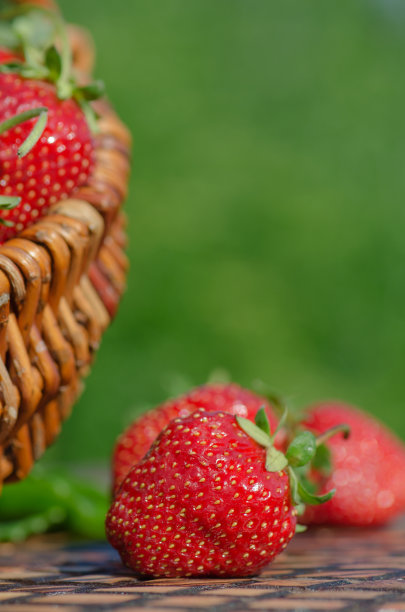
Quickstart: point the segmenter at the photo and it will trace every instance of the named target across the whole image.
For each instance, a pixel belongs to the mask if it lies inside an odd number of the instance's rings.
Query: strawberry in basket
[[[59,17],[46,15],[36,9],[10,23],[11,34],[17,30],[16,51],[0,47],[0,209],[0,242],[7,240],[38,219],[54,203],[73,194],[76,188],[86,183],[93,164],[93,139],[90,127],[94,125],[94,114],[88,102],[99,96],[102,92],[100,85],[78,86],[72,77],[69,45],[61,38],[61,53],[53,45],[53,38],[60,36],[61,24]],[[38,22],[46,34],[45,39],[34,47],[31,39],[38,30]]]
[[[7,241],[0,247],[1,317],[0,461],[1,465],[0,485],[25,478],[34,463],[57,436],[77,397],[103,333],[110,323],[124,289],[127,265],[125,254],[125,219],[121,209],[126,195],[130,165],[130,135],[106,99],[98,105],[99,122],[90,102],[103,92],[101,86],[89,83],[88,76],[92,68],[93,48],[87,34],[74,26],[65,26],[53,0],[0,0],[0,196],[0,241]],[[93,283],[93,270],[100,274]]]

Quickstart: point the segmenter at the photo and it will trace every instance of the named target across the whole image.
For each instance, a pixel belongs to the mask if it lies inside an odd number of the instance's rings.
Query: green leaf
[[[312,467],[320,471],[326,475],[330,474],[332,468],[331,461],[331,454],[329,448],[325,444],[321,444],[317,447],[316,452],[312,460]]]
[[[0,134],[4,133],[11,128],[21,124],[28,120],[33,118],[38,117],[43,113],[45,113],[49,110],[45,107],[37,107],[20,113],[11,117],[0,123]]]
[[[76,89],[76,95],[79,96],[88,101],[97,100],[105,94],[105,86],[103,82],[98,80],[93,82],[88,85],[80,87]]]
[[[6,62],[0,65],[0,72],[3,73],[11,73],[15,72],[20,73],[20,71],[23,65],[21,62],[12,60],[14,61]]]
[[[0,522],[0,542],[6,541],[17,542],[27,539],[30,536],[42,533],[62,526],[66,519],[66,511],[62,508],[55,506],[47,509],[39,513],[34,513],[28,516],[18,519]]]
[[[291,497],[293,501],[293,503],[297,506],[301,504],[301,500],[298,491],[298,480],[297,476],[292,468],[289,467],[288,470],[290,481],[290,489]]]
[[[255,424],[263,431],[264,431],[269,437],[271,432],[269,422],[264,406],[262,406],[258,411],[256,414],[255,419]]]
[[[316,438],[310,431],[304,431],[297,436],[290,444],[286,452],[286,456],[290,465],[293,466],[303,466],[310,462],[316,452]]]
[[[11,74],[9,73],[17,74],[25,78],[46,79],[48,75],[48,69],[44,68],[40,66],[28,64],[24,64],[20,62],[8,62],[0,65],[0,73]]]
[[[48,110],[44,108],[40,114],[39,113],[38,119],[30,133],[26,139],[19,148],[17,152],[18,156],[21,158],[28,154],[32,149],[38,141],[42,135],[47,123]]]
[[[20,197],[10,196],[0,196],[0,209],[7,210],[13,209],[14,208],[20,203],[21,199]]]
[[[288,462],[284,454],[276,449],[272,446],[267,448],[266,455],[266,460],[265,467],[267,471],[272,472],[277,472],[287,467]]]
[[[307,526],[296,523],[295,533],[301,533],[306,531],[307,530]]]
[[[92,133],[97,134],[99,130],[98,123],[98,117],[91,105],[88,101],[83,99],[79,99],[78,101],[85,116],[87,122]]]
[[[335,489],[333,489],[327,493],[319,496],[312,494],[304,488],[304,486],[298,480],[298,492],[302,502],[313,505],[318,505],[327,501],[331,499],[335,493]]]
[[[302,485],[308,492],[315,495],[318,489],[318,485],[314,482],[308,479],[307,472],[306,468],[304,473],[302,473],[301,468],[297,468],[296,471],[298,477]]]
[[[53,45],[47,49],[45,56],[45,63],[50,72],[49,76],[50,80],[54,82],[57,81],[60,76],[62,67],[61,58],[59,53],[54,45]]]
[[[21,197],[11,196],[0,196],[0,209],[5,210],[10,210],[14,208],[19,205],[21,201]],[[5,227],[10,227],[14,226],[14,222],[5,219],[0,216],[0,225],[7,226]]]
[[[251,421],[243,417],[235,416],[236,420],[242,430],[259,444],[266,448],[270,447],[272,444],[271,438],[263,431],[256,425]]]

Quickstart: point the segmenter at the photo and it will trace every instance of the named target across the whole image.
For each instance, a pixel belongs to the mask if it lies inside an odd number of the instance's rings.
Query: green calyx
[[[9,210],[14,208],[19,205],[21,201],[21,197],[11,196],[0,196],[0,210]],[[0,224],[7,227],[11,227],[14,225],[13,222],[7,220],[1,217],[0,218]]]
[[[272,435],[266,413],[263,407],[257,413],[254,423],[247,419],[237,416],[236,419],[242,430],[266,450],[265,468],[268,472],[277,472],[281,470],[287,470],[289,476],[292,501],[301,513],[304,504],[320,504],[329,500],[335,493],[334,489],[323,495],[317,495],[309,490],[310,485],[306,479],[303,468],[326,460],[324,443],[329,437],[338,433],[343,433],[346,437],[349,432],[348,427],[344,425],[332,429],[318,437],[306,430],[299,433],[289,444],[285,453],[275,448],[274,441],[277,434],[284,425],[287,417],[287,410],[285,410],[275,431]]]
[[[83,110],[92,132],[97,132],[97,115],[90,103],[104,95],[104,84],[99,81],[82,86],[77,84],[72,68],[72,55],[64,21],[56,12],[27,4],[17,7],[13,7],[0,13],[2,20],[0,28],[0,45],[21,53],[24,59],[20,61],[16,60],[0,65],[0,73],[14,73],[29,79],[45,80],[55,85],[58,97],[62,100],[73,98]]]
[[[295,430],[298,421],[303,420],[303,416],[299,410],[294,406],[291,410],[292,399],[286,396],[262,380],[258,379],[253,382],[252,386],[252,390],[267,400],[278,417],[284,419],[285,426],[288,431]]]

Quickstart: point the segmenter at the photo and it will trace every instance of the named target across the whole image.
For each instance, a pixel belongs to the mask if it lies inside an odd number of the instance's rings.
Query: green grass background
[[[96,75],[105,80],[110,98],[134,135],[133,170],[128,203],[130,272],[127,292],[116,320],[105,336],[84,393],[49,457],[60,460],[108,460],[116,436],[133,416],[188,384],[202,384],[216,367],[226,368],[234,380],[246,385],[259,378],[288,396],[297,407],[321,398],[340,398],[363,406],[405,436],[404,396],[405,314],[405,6],[400,0],[106,0],[60,0],[66,18],[90,28],[98,49]]]

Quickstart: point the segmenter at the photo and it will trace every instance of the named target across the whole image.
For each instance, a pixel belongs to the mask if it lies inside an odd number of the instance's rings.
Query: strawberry
[[[144,458],[129,471],[107,515],[106,531],[109,541],[119,552],[124,563],[142,577],[216,576],[229,577],[253,576],[284,550],[296,531],[296,503],[309,500],[317,503],[329,498],[332,492],[322,499],[311,496],[303,488],[292,466],[301,466],[313,456],[316,446],[314,436],[307,431],[289,445],[285,456],[274,447],[275,432],[271,436],[264,409],[259,411],[255,422],[220,411],[209,412],[199,409],[189,416],[174,419],[160,434]]]
[[[318,435],[341,422],[346,423],[350,429],[350,437],[345,441],[340,434],[329,440],[327,446],[330,452],[331,469],[326,474],[319,470],[312,471],[312,478],[316,483],[321,493],[332,487],[336,489],[336,493],[332,499],[321,506],[307,508],[303,521],[307,523],[366,526],[383,524],[405,510],[405,489],[404,484],[405,462],[405,446],[395,435],[374,418],[360,410],[349,405],[337,402],[324,402],[311,407],[303,425]]]
[[[7,240],[38,219],[56,201],[73,195],[76,189],[86,183],[93,166],[94,145],[91,131],[95,126],[95,115],[89,102],[102,94],[101,84],[77,85],[71,68],[71,51],[63,23],[59,15],[37,8],[23,7],[12,11],[10,21],[1,25],[14,45],[12,49],[0,48],[0,209],[0,242]]]
[[[93,139],[85,117],[77,102],[72,99],[60,100],[57,96],[55,86],[47,82],[21,78],[15,74],[0,74],[0,123],[31,109],[47,108],[46,126],[38,141],[24,157],[19,156],[18,149],[28,137],[37,119],[30,118],[0,134],[0,193],[7,197],[11,196],[20,198],[19,204],[15,207],[1,212],[1,217],[12,225],[0,225],[0,242],[5,241],[38,219],[52,203],[72,195],[75,189],[86,182],[93,165]]]
[[[242,416],[253,421],[257,412],[261,406],[265,406],[271,428],[275,428],[277,421],[275,414],[268,401],[252,392],[233,383],[229,384],[220,384],[216,383],[200,386],[177,398],[168,401],[140,416],[121,434],[115,446],[113,454],[113,489],[115,493],[132,466],[140,461],[149,449],[152,443],[165,426],[174,418],[187,416],[199,408],[203,408],[209,411],[221,410],[236,415]]]

